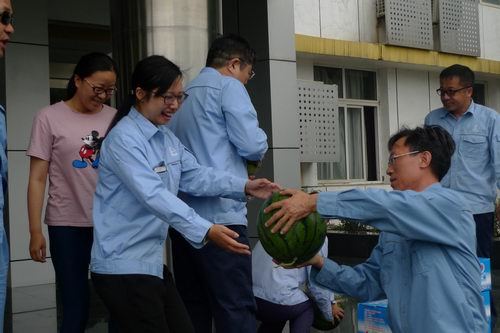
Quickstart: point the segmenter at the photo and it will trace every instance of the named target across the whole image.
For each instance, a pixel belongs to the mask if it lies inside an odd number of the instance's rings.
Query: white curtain
[[[363,170],[363,156],[364,152],[362,139],[363,139],[362,133],[363,129],[362,122],[362,108],[347,108],[347,115],[348,139],[349,163],[349,179],[364,179]]]

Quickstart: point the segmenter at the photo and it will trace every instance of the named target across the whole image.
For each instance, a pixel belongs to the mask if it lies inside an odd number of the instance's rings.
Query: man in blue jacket
[[[246,40],[236,35],[225,35],[214,40],[208,52],[206,66],[194,80],[190,82],[186,88],[187,98],[179,111],[170,122],[169,127],[186,147],[193,153],[201,165],[223,170],[240,177],[248,177],[247,164],[257,164],[263,157],[268,148],[266,135],[259,126],[255,109],[244,86],[254,75],[253,66],[256,59],[255,53]],[[197,333],[211,332],[213,317],[217,332],[232,333],[247,333],[256,331],[255,304],[252,289],[251,257],[230,253],[209,244],[201,249],[194,249],[177,232],[171,230],[174,270],[176,284],[191,317]],[[239,234],[238,242],[248,244],[247,231],[246,205],[242,202],[225,198],[195,197],[181,194],[180,197],[202,217],[217,224],[225,225]]]
[[[474,103],[472,98],[475,76],[473,71],[465,66],[455,64],[443,70],[440,74],[440,87],[437,91],[444,107],[434,110],[425,117],[425,125],[439,125],[448,131],[452,136],[457,147],[452,157],[451,167],[445,177],[441,180],[441,184],[445,187],[461,191],[471,208],[476,225],[477,251],[477,256],[491,258],[496,191],[500,188],[500,116],[496,111],[482,105]]]
[[[0,104],[0,169],[1,183],[0,194],[0,332],[3,332],[7,282],[9,263],[9,246],[7,240],[3,222],[4,210],[4,194],[7,190],[7,158],[6,154],[7,144],[7,138],[5,120],[5,109]],[[5,49],[11,35],[14,31],[13,22],[13,12],[10,0],[0,0],[0,57],[4,57]]]
[[[267,210],[279,209],[268,222],[277,231],[286,232],[296,220],[316,210],[325,218],[346,218],[376,227],[381,231],[379,241],[366,262],[353,267],[343,266],[317,255],[308,263],[313,266],[311,277],[313,281],[334,291],[354,296],[363,302],[388,298],[389,325],[394,333],[488,332],[488,328],[483,302],[480,292],[480,266],[476,255],[475,226],[469,206],[460,192],[445,188],[439,182],[449,169],[454,148],[453,138],[439,126],[412,129],[403,129],[388,140],[390,153],[387,170],[393,191],[378,189],[326,192],[309,195],[297,190],[286,190],[284,194],[293,194],[292,198],[270,205]]]

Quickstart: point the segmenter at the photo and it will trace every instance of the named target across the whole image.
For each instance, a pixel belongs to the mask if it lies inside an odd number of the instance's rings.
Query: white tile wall
[[[359,41],[363,42],[378,43],[377,29],[376,6],[376,0],[358,0],[359,6],[359,22],[360,36]]]
[[[267,2],[268,20],[269,52],[269,58],[295,62],[296,58],[295,46],[294,25],[294,6],[290,6],[290,0],[275,0]]]
[[[273,154],[274,174],[274,181],[286,188],[299,188],[301,184],[300,183],[300,170],[298,161],[299,161],[299,149],[273,149],[272,154]]]
[[[423,124],[424,118],[429,111],[429,88],[428,75],[426,71],[417,71],[413,70],[397,69],[397,96],[398,104],[397,109],[400,127],[404,125],[410,127],[414,127]]]
[[[270,68],[270,87],[272,96],[271,100],[273,132],[273,147],[298,147],[298,120],[297,109],[296,66],[295,62],[276,61],[272,60],[269,62]],[[297,164],[298,159],[294,162]]]
[[[484,5],[480,5],[480,25],[481,34],[482,38],[481,41],[482,57],[488,59],[500,61],[500,39],[498,35],[500,28],[500,8],[489,6]]]
[[[55,283],[55,276],[52,263],[49,257],[45,263],[40,263],[30,260],[11,262],[11,273],[12,287],[19,287],[51,283]]]
[[[347,0],[322,0],[320,3],[321,27],[321,37],[332,39],[348,40],[353,41],[359,41],[358,6],[357,1]]]
[[[321,35],[320,22],[320,17],[319,0],[294,0],[294,15],[295,33],[300,34],[318,37],[322,36]]]

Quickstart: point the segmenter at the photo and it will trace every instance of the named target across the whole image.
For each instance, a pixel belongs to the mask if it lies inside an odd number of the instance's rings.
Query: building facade
[[[63,98],[65,85],[78,58],[87,52],[98,51],[112,54],[120,66],[120,90],[125,93],[129,73],[138,59],[151,54],[162,54],[179,64],[186,74],[186,81],[194,77],[203,65],[210,40],[219,32],[236,32],[247,38],[257,51],[256,77],[247,86],[258,112],[259,120],[269,137],[270,148],[263,165],[262,175],[273,179],[283,186],[327,191],[358,187],[389,187],[385,174],[387,156],[386,143],[390,135],[402,127],[419,125],[430,110],[442,106],[436,91],[439,86],[438,74],[444,67],[456,63],[468,65],[476,72],[475,100],[500,111],[500,4],[498,0],[456,0],[451,11],[448,0],[397,1],[393,0],[143,0],[86,0],[12,0],[16,18],[15,32],[2,64],[4,70],[0,82],[0,97],[7,110],[9,174],[8,206],[6,219],[11,251],[11,288],[54,283],[54,274],[50,259],[43,265],[30,260],[26,193],[30,160],[26,155],[33,115],[41,108]],[[299,109],[301,101],[298,87],[313,82],[336,86],[333,100],[334,124],[324,126],[320,134],[335,137],[322,148],[333,157],[317,156],[302,158],[301,141],[319,128],[301,132],[304,119]],[[254,221],[259,202],[250,203],[249,220]],[[255,225],[250,222],[250,235],[256,239]],[[120,104],[120,95],[111,104]]]

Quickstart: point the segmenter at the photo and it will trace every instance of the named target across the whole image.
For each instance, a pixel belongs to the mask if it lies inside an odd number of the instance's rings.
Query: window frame
[[[368,180],[368,155],[366,142],[365,107],[372,107],[375,113],[374,118],[374,132],[375,140],[378,140],[379,108],[380,110],[379,83],[379,78],[378,71],[374,69],[351,67],[337,67],[330,65],[317,63],[313,65],[313,73],[317,67],[337,69],[341,69],[342,77],[342,95],[339,90],[339,95],[344,96],[338,99],[338,108],[344,108],[345,115],[344,120],[344,127],[347,132],[347,124],[348,120],[347,113],[348,108],[361,108],[361,120],[362,130],[361,128],[363,154],[362,155],[362,168],[363,178],[350,178],[350,157],[348,148],[349,142],[348,134],[345,138],[346,175],[346,179],[319,179],[316,173],[316,181],[319,186],[337,185],[344,184],[377,183],[382,182],[378,163],[379,159],[379,152],[376,148],[374,164],[376,169],[376,180]],[[371,72],[375,74],[375,92],[376,100],[357,99],[345,98],[347,91],[347,85],[346,70],[358,70]],[[316,171],[318,170],[317,165],[319,163],[314,163]]]
[[[500,8],[500,3],[498,4],[491,3],[486,1],[487,0],[480,0],[480,4],[482,5],[489,6],[496,8]]]

